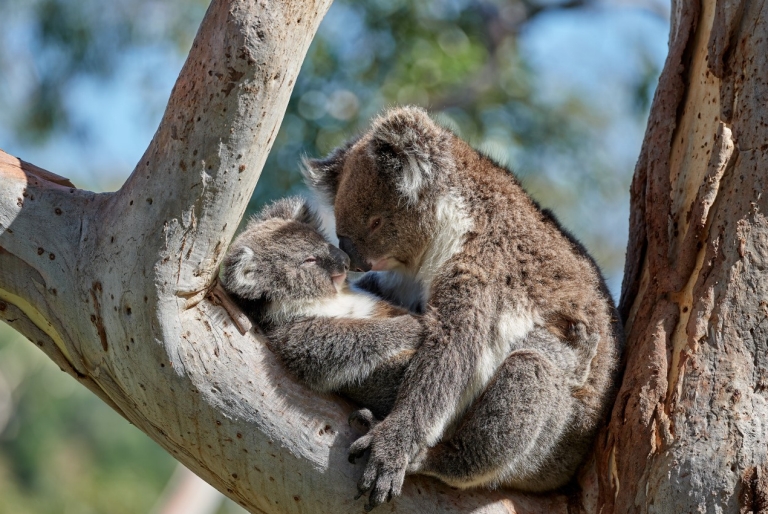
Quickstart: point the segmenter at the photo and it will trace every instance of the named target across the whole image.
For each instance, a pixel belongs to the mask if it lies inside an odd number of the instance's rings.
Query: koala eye
[[[313,256],[310,256],[303,261],[303,264],[311,264],[316,262],[317,260],[317,258]]]
[[[370,221],[369,225],[370,231],[374,231],[375,230],[380,226],[382,222],[382,218],[380,217],[376,217]]]

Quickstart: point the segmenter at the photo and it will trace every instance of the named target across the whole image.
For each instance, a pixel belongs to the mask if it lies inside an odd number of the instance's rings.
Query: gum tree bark
[[[203,478],[252,512],[360,512],[364,501],[352,499],[362,466],[347,463],[346,450],[355,437],[345,420],[352,407],[336,397],[314,395],[287,375],[254,330],[242,334],[211,293],[221,258],[246,207],[276,133],[303,57],[330,0],[213,0],[154,139],[124,186],[116,193],[96,194],[75,188],[67,180],[0,152],[0,318],[24,334],[62,368]],[[631,225],[621,311],[627,325],[626,371],[610,422],[598,438],[594,452],[570,488],[540,497],[505,491],[456,491],[427,478],[407,478],[403,496],[381,510],[406,513],[441,512],[597,513],[654,512],[768,512],[767,434],[768,428],[768,232],[765,161],[768,144],[768,21],[766,0],[674,0],[669,55],[659,83],[632,188]]]
[[[672,4],[670,52],[659,82],[631,191],[630,233],[620,309],[627,326],[626,370],[610,425],[599,441],[597,453],[600,485],[598,508],[605,512],[768,512],[768,403],[768,196],[765,189],[768,184],[768,8],[765,0],[675,0]]]

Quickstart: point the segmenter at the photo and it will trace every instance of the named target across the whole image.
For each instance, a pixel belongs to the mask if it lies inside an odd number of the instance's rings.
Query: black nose
[[[339,236],[339,246],[349,257],[351,261],[351,267],[353,271],[370,271],[370,266],[362,257],[352,242],[351,239],[345,236]]]
[[[345,272],[349,270],[350,263],[350,259],[348,255],[337,247],[330,245],[330,253],[332,258],[336,264],[343,268]]]

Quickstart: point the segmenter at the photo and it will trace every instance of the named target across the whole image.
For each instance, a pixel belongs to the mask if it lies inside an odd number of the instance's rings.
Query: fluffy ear
[[[371,130],[372,137],[369,148],[383,171],[397,173],[398,188],[407,201],[412,204],[416,203],[422,190],[433,182],[438,173],[448,172],[454,166],[450,148],[450,133],[435,123],[422,108],[407,106],[393,109],[376,119]]]
[[[266,274],[256,272],[253,261],[254,253],[252,249],[247,246],[239,246],[229,251],[225,258],[220,273],[221,283],[225,290],[247,300],[257,300],[265,298],[269,290],[270,285]]]
[[[305,157],[302,161],[301,170],[307,187],[318,197],[330,206],[333,206],[338,188],[340,176],[343,166],[344,161],[350,148],[359,140],[359,136],[348,141],[342,146],[335,149],[329,155],[322,159],[309,159]]]
[[[317,231],[322,232],[322,224],[320,219],[315,210],[311,208],[307,201],[303,198],[296,196],[292,197],[287,197],[276,201],[266,206],[254,218],[255,222],[264,221],[270,219],[281,219],[289,221],[297,221],[308,225]]]

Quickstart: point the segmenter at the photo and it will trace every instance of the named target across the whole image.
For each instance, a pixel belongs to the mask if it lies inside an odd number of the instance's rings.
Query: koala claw
[[[387,429],[387,425],[383,421],[366,435],[357,440],[350,449],[350,455],[371,448],[371,454],[358,484],[358,490],[361,495],[369,491],[369,497],[365,510],[369,511],[400,494],[408,465],[409,458],[403,447],[404,437],[398,429],[392,432],[392,428]],[[392,422],[396,428],[397,423]]]
[[[405,469],[400,469],[400,466],[381,465],[376,469],[367,469],[358,487],[362,494],[370,489],[369,499],[365,507],[366,512],[370,512],[374,508],[386,502],[390,502],[394,496],[398,496],[401,491],[405,475]]]
[[[369,409],[364,408],[355,411],[351,413],[348,419],[348,422],[351,427],[364,434],[366,434],[379,423],[373,414]]]
[[[351,445],[349,450],[348,459],[350,463],[355,464],[356,459],[361,458],[364,454],[369,448],[372,440],[372,435],[368,434],[359,438]]]

